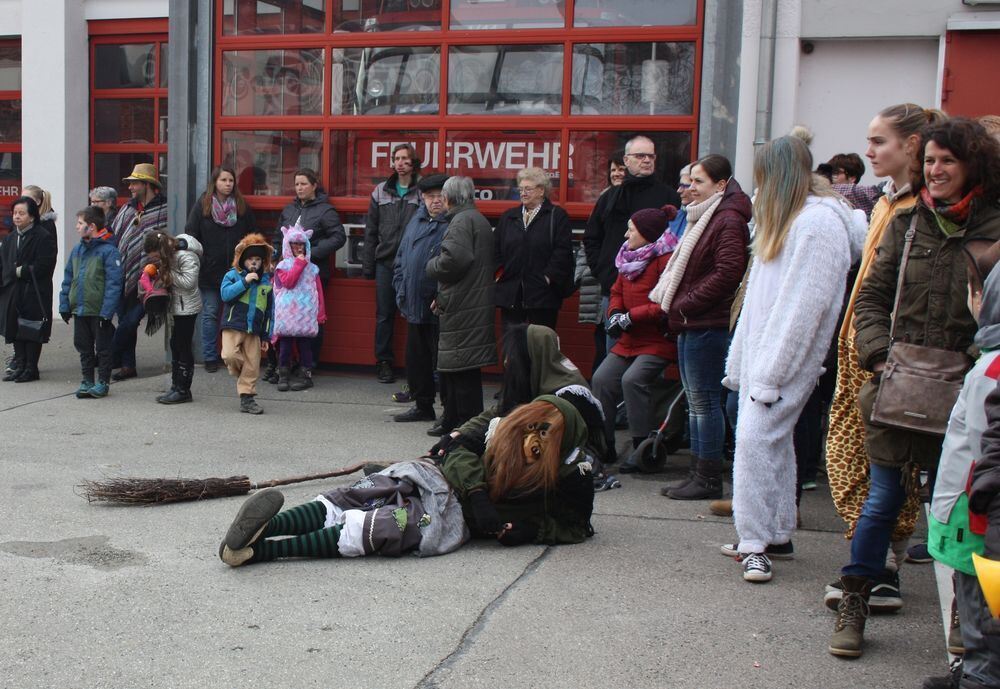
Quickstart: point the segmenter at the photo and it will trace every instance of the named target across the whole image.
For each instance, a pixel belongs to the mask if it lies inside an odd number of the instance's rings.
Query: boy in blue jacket
[[[245,236],[235,248],[233,266],[222,279],[221,298],[223,302],[222,341],[222,357],[231,374],[238,377],[237,388],[240,398],[240,412],[260,415],[264,410],[255,402],[256,386],[260,371],[260,356],[269,349],[273,317],[273,306],[271,246],[261,234],[252,233]]]
[[[59,314],[67,324],[74,318],[74,346],[80,354],[82,381],[76,393],[77,398],[102,398],[108,395],[112,366],[112,340],[114,333],[112,318],[118,309],[123,279],[120,254],[114,242],[113,236],[105,227],[105,214],[101,208],[89,206],[77,213],[76,230],[81,239],[67,260],[60,295]],[[97,370],[97,380],[95,384],[95,366]]]

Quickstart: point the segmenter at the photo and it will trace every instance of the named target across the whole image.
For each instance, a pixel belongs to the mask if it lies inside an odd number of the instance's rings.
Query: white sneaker
[[[768,556],[762,553],[740,554],[743,565],[743,577],[745,581],[757,583],[769,582],[772,578],[772,566],[771,561]]]

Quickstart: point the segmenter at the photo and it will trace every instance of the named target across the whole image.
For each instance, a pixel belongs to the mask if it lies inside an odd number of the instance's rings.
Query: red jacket
[[[729,329],[731,309],[735,295],[747,269],[749,237],[748,223],[752,216],[752,204],[735,179],[730,179],[721,201],[690,256],[683,276],[672,301],[669,313],[669,328],[671,332],[717,328]]]
[[[653,355],[672,361],[676,360],[677,355],[675,343],[666,339],[666,317],[659,304],[650,301],[648,295],[655,285],[669,260],[671,252],[652,259],[638,279],[629,280],[619,274],[611,288],[608,315],[627,311],[632,322],[630,329],[623,333],[611,351],[623,357],[633,357],[645,354]]]

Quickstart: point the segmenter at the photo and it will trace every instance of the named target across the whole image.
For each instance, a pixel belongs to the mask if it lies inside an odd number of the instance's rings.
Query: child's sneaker
[[[101,381],[95,384],[90,388],[89,393],[90,397],[95,398],[102,398],[107,396],[109,392],[109,383]]]
[[[91,391],[94,385],[93,381],[87,380],[86,379],[81,381],[80,385],[75,394],[78,399],[92,398]]]
[[[769,582],[772,578],[772,567],[771,562],[767,555],[760,553],[740,554],[743,565],[743,580],[754,583],[762,583]]]

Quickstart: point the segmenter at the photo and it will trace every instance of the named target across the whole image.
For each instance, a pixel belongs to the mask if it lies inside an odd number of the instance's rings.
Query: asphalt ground
[[[532,688],[919,687],[925,676],[946,674],[948,660],[933,566],[907,564],[902,571],[903,611],[870,619],[864,657],[853,662],[834,658],[826,651],[835,616],[822,606],[823,589],[846,559],[848,548],[824,483],[802,498],[803,527],[795,536],[795,561],[777,562],[771,584],[744,583],[739,565],[719,553],[719,545],[735,539],[731,520],[710,516],[705,503],[679,503],[658,496],[664,481],[679,476],[688,459],[676,456],[667,475],[620,478],[624,487],[597,495],[593,523],[597,534],[581,546],[504,548],[492,542],[475,542],[448,556],[425,558],[289,561],[231,569],[218,560],[217,547],[243,498],[238,497],[151,507],[125,507],[87,503],[78,487],[82,480],[112,477],[222,477],[244,473],[255,481],[336,469],[361,460],[401,460],[420,456],[432,443],[423,424],[394,424],[390,415],[406,408],[389,400],[396,387],[377,383],[372,372],[322,372],[310,391],[281,393],[261,383],[262,417],[239,414],[234,380],[225,372],[195,371],[193,403],[164,408],[153,400],[167,385],[161,339],[140,339],[140,378],[114,384],[107,400],[77,400],[78,363],[69,328],[57,322],[54,340],[43,349],[41,382],[0,385],[0,686],[20,689],[62,687],[229,687]],[[300,503],[349,478],[286,487],[286,505]]]

